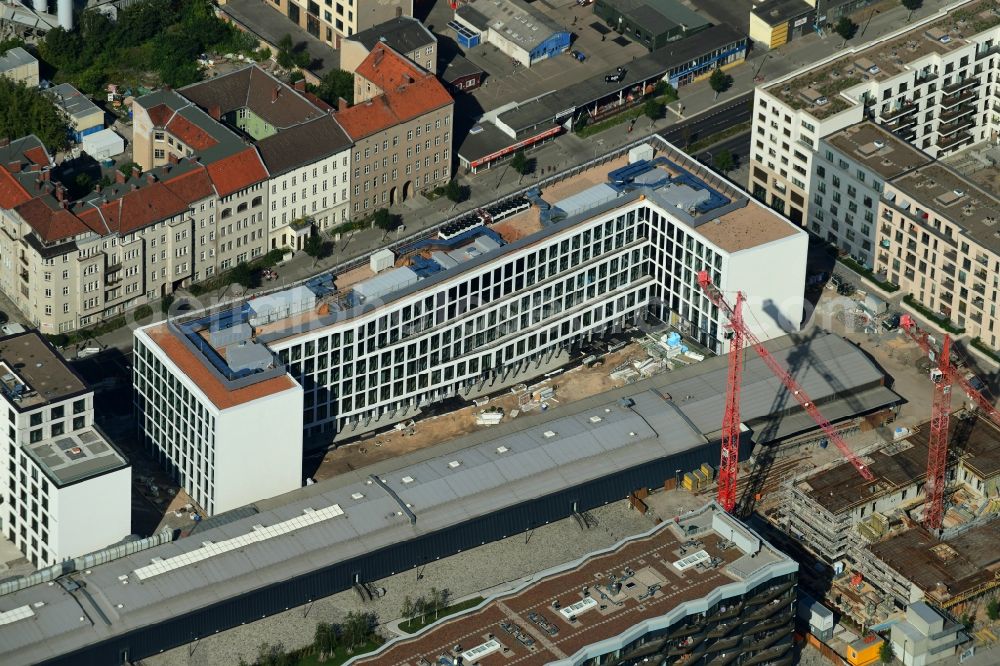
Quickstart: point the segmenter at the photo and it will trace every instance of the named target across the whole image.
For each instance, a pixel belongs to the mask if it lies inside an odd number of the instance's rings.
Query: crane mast
[[[712,282],[708,271],[703,270],[698,273],[698,284],[712,302],[725,314],[729,323],[730,348],[729,369],[723,429],[723,443],[719,479],[719,502],[729,511],[735,504],[735,491],[738,469],[735,458],[738,453],[740,413],[740,395],[742,371],[743,350],[746,345],[750,345],[768,367],[844,456],[867,481],[874,481],[874,475],[821,413],[805,391],[779,361],[775,359],[746,325],[742,315],[743,294],[738,292],[735,306],[729,304],[721,292]],[[733,353],[734,341],[739,343],[738,353]],[[723,492],[731,492],[732,502],[727,505],[730,495]],[[725,477],[722,470],[727,470]]]

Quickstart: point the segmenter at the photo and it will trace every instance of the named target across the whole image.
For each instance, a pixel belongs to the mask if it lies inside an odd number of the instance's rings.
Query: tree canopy
[[[727,173],[735,167],[735,161],[731,151],[728,149],[722,149],[714,155],[713,161],[715,168],[723,173]]]
[[[51,152],[64,148],[68,142],[68,129],[65,119],[48,98],[36,88],[30,88],[19,82],[0,76],[0,136],[11,138],[18,138],[34,133]]]
[[[523,150],[517,150],[513,156],[511,162],[511,167],[517,172],[522,175],[526,174],[530,168],[530,164]]]
[[[850,40],[854,36],[857,31],[858,26],[848,17],[845,16],[840,18],[834,27],[836,33],[846,41]]]
[[[198,81],[202,77],[195,58],[204,51],[253,54],[257,45],[255,39],[218,18],[209,0],[147,0],[129,6],[119,11],[117,23],[97,11],[86,11],[81,15],[78,30],[69,32],[59,28],[49,31],[39,46],[41,58],[56,70],[55,79],[69,81],[85,92],[93,94],[101,91],[108,81],[129,85],[157,85],[161,83],[177,87]]]
[[[337,107],[339,98],[343,98],[349,104],[353,104],[354,86],[354,79],[352,73],[341,70],[332,70],[323,76],[319,85],[312,87],[311,91],[324,101],[332,106]]]
[[[278,44],[277,64],[286,69],[292,69],[298,67],[303,68],[308,67],[311,62],[311,57],[305,47],[304,43],[295,44],[290,34],[286,33],[281,39]]]
[[[719,94],[726,91],[732,86],[733,80],[732,76],[722,70],[717,68],[712,73],[709,80],[710,86],[715,93]]]

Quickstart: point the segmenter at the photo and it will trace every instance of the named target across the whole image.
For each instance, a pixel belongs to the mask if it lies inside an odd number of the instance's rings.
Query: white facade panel
[[[61,559],[73,558],[105,548],[131,534],[131,469],[126,467],[71,485],[56,490],[51,499],[54,519],[52,527],[53,549]]]

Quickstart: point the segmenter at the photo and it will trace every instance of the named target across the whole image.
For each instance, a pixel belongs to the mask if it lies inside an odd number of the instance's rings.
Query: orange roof
[[[18,181],[7,169],[0,167],[0,207],[7,209],[11,209],[21,204],[26,202],[32,198],[24,188]]]
[[[242,388],[228,389],[204,363],[164,324],[145,329],[150,338],[190,380],[194,382],[217,408],[223,410],[296,387],[296,382],[286,374],[259,382]]]
[[[16,207],[18,214],[46,241],[55,241],[91,231],[91,227],[67,209],[60,208],[52,209],[40,198],[34,198]]]
[[[50,165],[50,161],[49,156],[45,149],[39,146],[38,146],[25,150],[23,154],[31,163],[46,166]]]
[[[268,174],[258,153],[252,146],[242,151],[211,163],[207,167],[209,175],[220,197],[224,197],[262,181],[268,179]]]
[[[434,75],[420,70],[406,59],[384,44],[378,44],[356,69],[356,74],[370,81],[382,90],[383,94],[370,101],[362,103],[340,112],[335,116],[347,133],[355,140],[413,119],[452,103],[453,99]]]
[[[202,129],[182,116],[175,114],[171,120],[166,124],[166,130],[170,132],[175,136],[194,150],[199,151],[207,149],[217,144],[217,140],[212,137]]]
[[[199,165],[197,169],[163,181],[163,184],[182,200],[188,203],[192,203],[212,196],[213,188],[211,180],[207,171],[203,166]]]
[[[147,112],[153,124],[158,127],[164,127],[174,112],[166,104],[159,104],[148,109]]]

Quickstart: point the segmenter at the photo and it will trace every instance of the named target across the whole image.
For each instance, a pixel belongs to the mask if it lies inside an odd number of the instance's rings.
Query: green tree
[[[323,252],[323,242],[319,234],[314,233],[305,241],[304,248],[306,254],[315,259],[319,259]]]
[[[733,85],[733,78],[728,74],[718,67],[712,73],[709,79],[709,85],[715,93],[716,98],[722,93],[727,91]]]
[[[311,63],[311,58],[304,44],[295,44],[292,39],[291,35],[285,34],[278,43],[278,49],[277,61],[280,66],[285,69],[292,69],[296,67],[307,68]]]
[[[529,162],[523,150],[517,150],[511,160],[511,167],[518,173],[523,176],[523,175],[527,174],[530,166]]]
[[[879,656],[882,662],[887,664],[892,662],[895,659],[891,642],[887,640],[884,640],[880,647]]]
[[[991,621],[995,621],[1000,620],[1000,603],[997,599],[993,599],[988,603],[987,608],[987,615]]]
[[[656,99],[647,99],[643,108],[644,115],[652,121],[658,120],[663,117],[665,110],[665,104],[664,104]]]
[[[325,661],[328,657],[332,655],[338,646],[339,640],[338,629],[336,625],[329,623],[319,622],[316,627],[314,637],[314,644],[319,654],[320,661]]]
[[[735,162],[732,154],[729,149],[723,149],[714,154],[713,160],[714,165],[717,170],[725,174],[732,170],[735,166]]]
[[[418,621],[422,622],[424,616],[427,611],[427,603],[426,599],[422,594],[414,600],[414,616]]]
[[[403,601],[401,609],[401,614],[404,620],[410,623],[414,614],[414,606],[411,598],[408,594]]]
[[[353,653],[354,649],[363,644],[370,639],[373,633],[374,615],[352,611],[348,613],[342,626],[342,634],[343,642],[349,653]]]
[[[289,658],[282,643],[271,644],[264,642],[258,648],[258,653],[256,661],[256,666],[287,666],[289,663]]]
[[[842,16],[834,26],[835,32],[844,39],[844,44],[856,34],[858,26],[847,16]]]
[[[175,299],[174,294],[167,294],[160,300],[160,309],[163,314],[169,314],[170,309]]]
[[[967,632],[971,632],[974,626],[975,622],[975,615],[963,614],[961,618],[961,623],[965,628]]]
[[[336,108],[341,97],[349,104],[353,104],[354,80],[352,73],[341,70],[332,70],[324,75],[319,84],[313,88],[313,92],[321,99]]]
[[[373,226],[387,232],[395,229],[398,225],[398,217],[390,213],[386,207],[376,210],[372,217]]]
[[[909,14],[907,20],[908,22],[912,17],[913,12],[921,8],[924,0],[901,0],[901,5],[908,10]]]
[[[29,88],[22,83],[5,77],[0,77],[0,135],[15,139],[34,133],[50,151],[62,150],[68,143],[68,129],[65,121],[61,114],[53,105],[51,99],[35,88]]]
[[[453,202],[457,203],[461,201],[464,193],[462,188],[455,179],[451,179],[444,187],[444,195]]]
[[[441,603],[440,591],[436,587],[432,587],[429,596],[429,603],[430,607],[428,614],[433,612],[436,620],[440,611]]]

